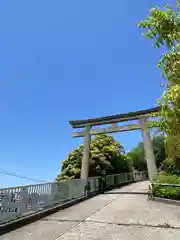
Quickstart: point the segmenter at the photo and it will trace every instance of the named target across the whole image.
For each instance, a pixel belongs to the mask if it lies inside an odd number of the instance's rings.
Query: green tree
[[[144,143],[140,142],[136,145],[138,146],[134,148],[128,153],[127,154],[130,158],[132,162],[132,164],[135,170],[142,171],[143,171],[147,170],[146,159],[145,161],[144,150],[143,144]]]
[[[112,136],[101,134],[103,135],[98,135],[91,141],[90,150],[89,174],[89,176],[98,176],[102,175],[103,170],[108,174],[127,172],[131,171],[129,158],[124,154],[124,149],[120,143],[116,141]],[[69,179],[80,178],[81,170],[81,166],[83,154],[83,145],[81,145],[71,152],[66,160],[63,161],[62,166],[61,173],[57,176],[56,180]]]
[[[162,135],[157,135],[152,138],[152,144],[155,157],[157,168],[160,168],[162,164],[162,163],[165,159],[166,158],[165,145],[165,137]]]
[[[151,9],[148,18],[140,22],[139,23],[139,27],[145,29],[144,34],[147,38],[155,41],[155,47],[162,48],[166,47],[166,51],[163,55],[158,64],[158,67],[162,69],[163,76],[167,81],[167,85],[163,95],[158,101],[161,107],[160,113],[161,117],[160,121],[154,123],[167,135],[166,140],[166,147],[169,161],[171,161],[178,168],[180,168],[180,1],[178,0],[174,8],[168,5],[163,8],[156,7]]]
[[[147,166],[146,162],[145,157],[144,147],[142,142],[139,142],[138,145],[127,154],[132,160],[132,164],[134,168],[135,169],[139,171],[145,171],[147,170]],[[165,151],[164,136],[162,135],[155,135],[152,139],[152,144],[157,166],[159,168],[164,160],[165,160]]]

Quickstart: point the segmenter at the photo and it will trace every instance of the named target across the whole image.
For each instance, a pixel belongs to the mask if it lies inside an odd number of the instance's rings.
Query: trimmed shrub
[[[152,184],[152,186],[149,190],[149,196],[152,197],[156,197],[165,198],[169,199],[180,200],[180,187],[169,186],[155,185]],[[161,173],[155,178],[154,183],[162,183],[175,184],[179,184],[180,186],[180,176],[176,175],[168,175],[165,173]]]

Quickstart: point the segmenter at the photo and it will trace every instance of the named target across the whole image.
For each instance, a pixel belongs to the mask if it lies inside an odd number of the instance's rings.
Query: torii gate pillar
[[[153,149],[150,135],[149,130],[147,124],[146,118],[141,118],[139,121],[142,132],[142,134],[144,146],[145,153],[147,165],[149,177],[150,181],[153,181],[154,177],[156,177],[157,173],[157,168],[155,159]]]
[[[87,125],[85,128],[84,143],[83,156],[82,160],[81,175],[81,179],[84,179],[85,181],[85,185],[89,184],[88,183],[89,167],[89,163],[90,151],[91,135],[90,133],[91,127]]]

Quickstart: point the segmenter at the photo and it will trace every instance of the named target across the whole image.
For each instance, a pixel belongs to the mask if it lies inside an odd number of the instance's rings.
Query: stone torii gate
[[[88,183],[88,179],[89,163],[90,150],[91,136],[94,135],[100,134],[115,133],[119,132],[136,130],[141,129],[142,133],[143,140],[148,171],[149,177],[152,182],[157,173],[157,169],[153,150],[149,131],[148,127],[147,120],[150,115],[159,111],[161,109],[158,107],[154,108],[133,112],[122,114],[103,117],[99,118],[95,118],[86,120],[81,120],[69,121],[73,129],[83,128],[83,131],[79,132],[73,132],[73,137],[75,138],[80,137],[84,137],[84,150],[82,162],[81,174],[81,178],[85,180],[86,184]],[[130,124],[123,126],[119,126],[116,124],[123,122],[130,121],[137,120],[137,124]],[[91,129],[95,126],[104,125],[106,124],[112,124],[112,127],[103,128],[95,129]]]

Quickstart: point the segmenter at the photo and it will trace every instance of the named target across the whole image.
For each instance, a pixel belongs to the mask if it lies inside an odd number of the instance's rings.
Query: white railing
[[[89,192],[92,193],[97,191],[100,190],[101,184],[101,177],[91,177],[93,178],[89,178]]]
[[[85,188],[85,184],[84,180],[80,179],[74,179],[76,180],[57,182],[53,182],[26,186],[22,186],[7,188],[0,189],[0,224],[13,219],[19,217],[39,211],[50,207],[56,204],[60,204],[75,199],[85,196],[86,193]],[[105,185],[103,185],[103,188],[107,188],[119,185],[119,184],[133,181],[144,180],[148,178],[147,172],[139,172],[134,174],[130,173],[119,174],[113,175],[108,175],[104,177]],[[102,187],[102,177],[94,177],[89,179],[89,183],[88,190],[89,193],[98,192]]]
[[[148,179],[148,173],[146,172],[137,172],[133,173],[126,173],[110,175],[105,176],[106,184],[107,189],[109,187],[113,187],[111,186],[118,185],[124,183],[136,181],[140,181],[143,180]]]

